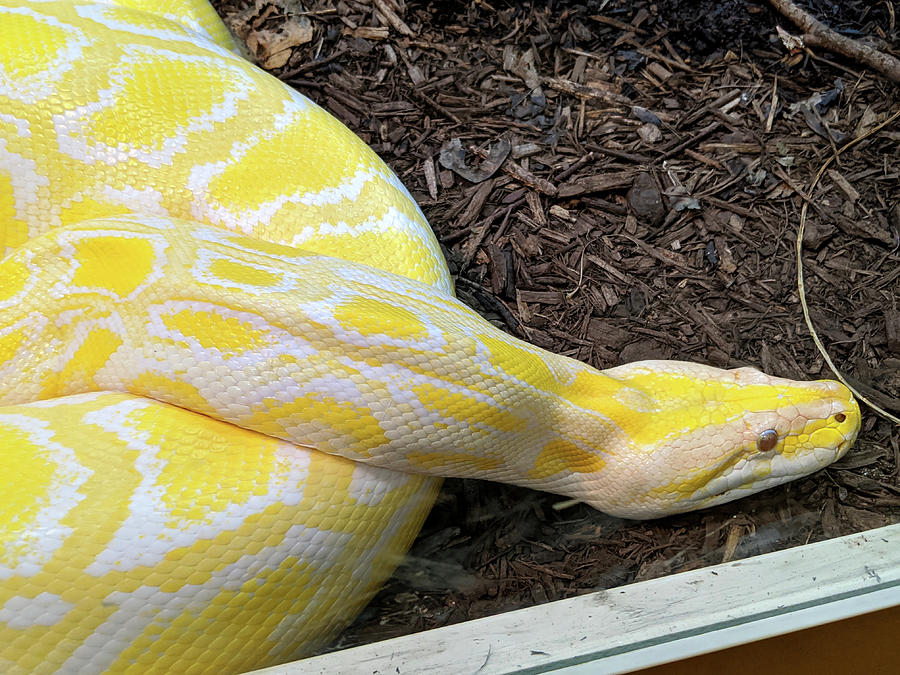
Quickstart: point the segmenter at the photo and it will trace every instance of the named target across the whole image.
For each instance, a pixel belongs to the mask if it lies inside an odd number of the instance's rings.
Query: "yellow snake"
[[[232,672],[302,657],[321,647],[355,616],[402,557],[434,500],[441,475],[485,478],[556,492],[624,517],[652,517],[718,504],[815,471],[847,452],[859,428],[859,409],[849,392],[837,382],[795,382],[744,368],[726,371],[682,362],[638,362],[602,371],[518,341],[491,326],[454,298],[447,268],[426,221],[400,182],[351,132],[311,102],[240,58],[212,8],[194,0],[0,1],[0,253],[0,606],[0,673]]]

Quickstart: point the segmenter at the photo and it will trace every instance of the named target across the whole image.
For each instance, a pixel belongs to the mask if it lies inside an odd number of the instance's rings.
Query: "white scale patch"
[[[163,205],[164,196],[160,190],[148,187],[142,188],[137,188],[127,185],[119,189],[109,185],[103,184],[96,189],[88,192],[92,195],[98,197],[100,202],[105,202],[110,205],[121,206],[137,212],[163,216],[168,215],[168,211]]]
[[[0,609],[0,624],[6,623],[12,629],[23,630],[38,626],[52,626],[61,621],[74,606],[57,595],[43,592],[33,598],[17,596],[11,597]],[[0,579],[3,579],[1,567],[0,569]]]
[[[24,263],[25,268],[28,273],[28,277],[25,282],[20,291],[5,299],[0,299],[0,310],[14,308],[22,305],[26,297],[36,289],[40,276],[34,262],[34,253],[28,249],[23,252],[15,254],[18,260]],[[0,336],[6,332],[0,329]],[[0,366],[0,374],[4,371]],[[2,251],[0,251],[0,258],[2,258]]]
[[[94,472],[79,463],[73,449],[56,441],[56,434],[46,421],[20,413],[12,414],[0,414],[0,424],[18,429],[36,447],[41,448],[42,459],[55,467],[53,474],[44,494],[34,495],[41,505],[14,544],[4,546],[3,561],[13,561],[0,566],[0,581],[17,576],[33,576],[51,558],[71,533],[71,528],[63,524],[63,520],[72,509],[86,497],[78,490]]]
[[[36,218],[41,202],[41,190],[49,185],[49,179],[40,173],[37,162],[20,154],[9,151],[6,139],[0,138],[0,176],[8,180],[12,190],[13,202],[16,219],[29,223]],[[0,122],[8,122],[9,115],[0,115]]]
[[[331,238],[344,240],[366,234],[391,234],[403,236],[418,247],[428,250],[436,260],[440,259],[435,241],[429,233],[422,230],[420,223],[412,219],[395,207],[386,208],[383,215],[379,217],[372,216],[358,223],[352,225],[340,220],[332,222],[321,222],[314,225],[305,225],[291,238],[290,245],[300,248],[308,247],[309,243],[317,239]],[[272,208],[269,218],[286,203],[304,203],[304,196],[294,199],[281,199],[279,204],[269,203]],[[452,292],[442,284],[441,291]],[[322,193],[317,193],[316,198],[322,197]]]
[[[645,393],[637,389],[630,387],[623,387],[613,394],[613,398],[625,407],[640,413],[647,413],[655,411],[658,407],[657,402]]]
[[[369,506],[378,506],[387,494],[401,488],[414,478],[409,474],[367,465],[356,462],[348,490],[350,497],[360,503]]]
[[[125,19],[132,13],[119,8],[100,5],[76,6],[76,11],[80,16],[98,23],[116,32],[154,38],[175,43],[182,43],[194,48],[200,46],[216,54],[221,58],[236,58],[236,54],[218,45],[200,23],[192,17],[180,16],[162,12],[156,15],[173,23],[171,28],[153,28],[129,22]]]
[[[5,327],[0,327],[0,339],[11,334],[22,333],[25,337],[23,342],[25,346],[18,351],[16,358],[0,364],[0,380],[7,380],[13,382],[20,379],[20,373],[23,363],[27,363],[33,358],[37,362],[44,350],[53,350],[62,347],[57,341],[49,340],[42,338],[51,319],[42,313],[32,312],[19,320]],[[29,402],[37,399],[42,386],[36,377],[29,381],[20,382],[17,388],[11,391],[0,390],[0,405],[9,405]],[[40,354],[36,355],[28,345],[33,345]]]

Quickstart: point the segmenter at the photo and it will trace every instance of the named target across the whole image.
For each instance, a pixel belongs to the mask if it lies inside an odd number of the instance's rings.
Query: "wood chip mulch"
[[[814,174],[836,150],[900,110],[899,90],[874,74],[819,50],[787,54],[774,28],[792,29],[763,3],[678,1],[513,2],[464,0],[450,2],[223,0],[214,4],[262,65],[328,109],[364,139],[392,166],[420,203],[444,247],[461,298],[511,334],[601,368],[648,358],[695,360],[726,368],[753,364],[773,374],[802,379],[831,377],[804,324],[798,297],[794,243],[803,198],[811,198],[804,244],[806,291],[813,321],[835,362],[862,393],[896,415],[900,410],[900,123],[892,123],[839,156],[808,195]],[[580,506],[558,511],[559,497],[474,481],[449,481],[411,554],[369,608],[335,647],[344,647],[900,522],[900,432],[889,421],[866,410],[856,449],[825,472],[720,508],[648,522],[621,521]],[[808,9],[848,37],[865,38],[898,55],[900,42],[890,3],[805,3]]]

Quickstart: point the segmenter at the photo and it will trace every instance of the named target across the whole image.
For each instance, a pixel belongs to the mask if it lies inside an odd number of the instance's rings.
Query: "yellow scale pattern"
[[[0,673],[99,672],[234,672],[302,657],[322,648],[364,606],[404,554],[435,498],[440,476],[482,477],[557,492],[625,517],[654,517],[720,503],[811,473],[847,452],[859,428],[859,409],[849,392],[836,382],[792,382],[745,368],[727,371],[681,362],[640,362],[602,371],[512,339],[453,298],[450,276],[428,224],[398,179],[370,150],[330,115],[239,57],[224,27],[205,1],[32,2],[0,0],[0,253],[0,464],[7,468],[0,503]]]

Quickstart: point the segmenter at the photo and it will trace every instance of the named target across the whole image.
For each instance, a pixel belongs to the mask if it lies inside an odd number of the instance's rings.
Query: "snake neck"
[[[424,284],[367,267],[244,238],[226,232],[158,220],[152,226],[121,219],[102,219],[89,224],[61,228],[33,240],[3,261],[0,270],[0,369],[5,381],[0,403],[9,404],[100,390],[125,391],[165,401],[303,445],[400,470],[444,476],[479,476],[541,485],[562,470],[562,457],[578,471],[595,471],[603,451],[586,437],[603,438],[607,426],[590,399],[615,390],[615,382],[582,363],[538,349],[504,334],[449,295]]]
[[[313,255],[229,233],[161,219],[143,225],[127,219],[108,219],[60,229],[37,238],[0,263],[0,370],[4,383],[0,403],[16,403],[91,391],[123,391],[170,403],[301,445],[399,471],[445,476],[486,478],[573,496],[608,512],[631,515],[633,503],[647,503],[648,492],[664,503],[696,491],[756,448],[759,431],[782,423],[780,405],[814,418],[834,416],[839,408],[829,387],[681,363],[632,364],[603,372],[521,342],[492,326],[454,298],[427,285],[358,264]]]

